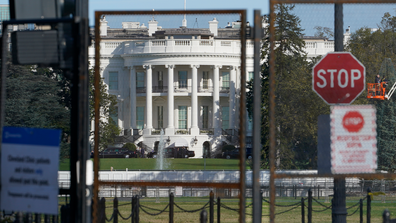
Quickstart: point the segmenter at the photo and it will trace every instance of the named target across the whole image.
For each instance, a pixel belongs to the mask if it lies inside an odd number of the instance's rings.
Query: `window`
[[[145,73],[143,72],[137,72],[136,79],[136,87],[144,87]]]
[[[204,71],[203,74],[203,89],[208,89],[208,85],[209,73],[208,71]]]
[[[158,71],[158,85],[159,89],[162,89],[163,87],[163,71]]]
[[[249,72],[248,75],[248,81],[249,81],[253,80],[254,76],[254,72]]]
[[[202,106],[202,128],[204,129],[208,129],[208,112],[209,114],[208,106]]]
[[[229,127],[229,107],[223,107],[221,108],[222,118],[222,129],[228,129]]]
[[[137,129],[143,129],[144,127],[144,107],[137,107],[137,112],[136,119]]]
[[[222,72],[222,85],[223,89],[229,89],[230,85],[230,73],[228,72]]]
[[[109,72],[109,90],[118,90],[118,72]]]
[[[159,106],[157,107],[158,115],[158,128],[161,128],[159,129],[163,128],[163,106]]]
[[[179,109],[179,119],[178,123],[179,129],[187,129],[187,106],[180,106],[178,107]]]
[[[110,117],[109,121],[118,126],[118,107],[116,107],[115,106],[114,111],[110,112],[109,117],[110,115]]]
[[[187,71],[180,71],[179,70],[178,75],[179,88],[187,88]]]

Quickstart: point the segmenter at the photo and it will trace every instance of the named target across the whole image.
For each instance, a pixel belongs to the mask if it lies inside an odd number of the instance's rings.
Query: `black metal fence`
[[[162,209],[153,208],[140,203],[140,196],[136,195],[131,198],[131,202],[119,205],[119,197],[114,197],[112,206],[106,206],[106,201],[104,197],[100,201],[98,215],[99,223],[112,222],[117,223],[119,219],[129,220],[133,223],[139,222],[139,216],[141,211],[150,216],[155,216],[167,213],[169,216],[169,222],[173,222],[175,213],[193,213],[202,212],[200,215],[204,223],[206,218],[209,222],[214,222],[215,204],[217,207],[217,222],[221,222],[221,208],[239,213],[239,208],[234,208],[227,205],[222,201],[220,195],[215,201],[215,193],[210,190],[209,197],[209,201],[201,207],[191,210],[184,208],[179,204],[174,201],[174,196],[173,192],[169,192],[169,203]],[[275,215],[281,215],[296,209],[300,207],[301,213],[301,222],[304,223],[306,222],[311,223],[313,214],[323,212],[333,208],[332,203],[328,204],[321,202],[313,196],[315,190],[308,189],[307,197],[301,197],[301,199],[292,204],[275,204],[275,206],[280,208],[280,211],[275,213]],[[24,222],[28,223],[39,222],[51,223],[64,222],[62,223],[70,222],[70,210],[69,203],[60,207],[60,215],[45,215],[30,213],[23,214],[19,212],[11,214],[15,218],[15,222]],[[364,222],[364,208],[366,213],[366,222],[371,222],[371,203],[373,194],[370,188],[368,188],[365,197],[347,208],[349,214],[346,216],[351,216],[359,213],[359,222]],[[385,210],[383,214],[383,222],[392,223],[396,223],[396,219],[391,220],[389,211]],[[129,216],[123,216],[119,210],[120,206],[131,206],[130,212]],[[263,192],[261,201],[270,205],[270,201],[263,197]],[[112,211],[110,218],[107,217],[106,212],[110,207]],[[316,202],[321,208],[313,207]],[[252,206],[252,203],[245,206],[246,209]],[[209,214],[203,212],[208,209]],[[263,217],[271,215],[264,214]],[[251,216],[251,213],[244,214]]]
[[[122,216],[119,210],[118,198],[116,196],[113,201],[113,206],[106,207],[104,197],[100,201],[100,206],[98,220],[99,218],[99,223],[111,222],[118,223],[118,216],[124,220],[128,220],[131,219],[131,223],[135,223],[139,222],[139,212],[140,210],[149,215],[154,216],[166,213],[169,213],[169,222],[173,222],[175,212],[176,213],[193,213],[205,211],[209,208],[209,215],[201,212],[201,222],[205,222],[206,218],[212,223],[214,222],[214,206],[217,205],[217,222],[220,222],[221,212],[221,208],[239,213],[239,208],[233,208],[222,202],[219,196],[215,202],[213,190],[212,192],[211,190],[208,202],[201,207],[193,210],[189,210],[182,207],[174,201],[174,197],[173,193],[169,193],[169,202],[167,206],[162,209],[153,208],[140,204],[138,195],[132,197],[132,202],[130,203],[123,204],[123,206],[127,205],[131,205],[131,214],[128,216]],[[332,209],[332,204],[326,205],[313,197],[313,192],[310,188],[308,191],[308,197],[302,197],[301,200],[295,203],[286,205],[279,204],[275,204],[276,207],[289,208],[278,212],[274,215],[280,215],[291,211],[300,207],[301,209],[301,222],[306,223],[304,222],[312,223],[312,218],[313,212],[317,213]],[[352,216],[359,212],[360,216],[360,222],[363,222],[363,215],[364,203],[366,203],[366,216],[367,222],[370,222],[371,216],[371,190],[368,189],[366,197],[360,200],[346,209],[352,212],[346,216]],[[106,215],[106,208],[112,208],[113,212],[109,219]],[[319,209],[314,209],[313,206],[314,201],[322,207]],[[261,201],[269,204],[271,202],[262,197]],[[245,209],[251,207],[253,203],[246,205]],[[270,216],[268,213],[261,216]],[[244,213],[247,215],[253,215],[250,213]]]

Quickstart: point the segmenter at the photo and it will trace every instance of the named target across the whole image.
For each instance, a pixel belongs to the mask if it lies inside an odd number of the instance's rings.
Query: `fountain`
[[[168,164],[164,156],[165,153],[164,148],[165,150],[164,146],[165,148],[164,132],[162,128],[160,132],[160,137],[157,154],[156,169],[161,170],[167,169],[168,168]]]

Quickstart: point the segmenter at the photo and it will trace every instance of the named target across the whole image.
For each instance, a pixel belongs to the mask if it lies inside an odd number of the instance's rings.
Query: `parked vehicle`
[[[124,148],[108,148],[99,153],[99,158],[136,158],[137,156],[136,151],[132,151]]]
[[[239,148],[235,148],[237,149],[222,152],[222,158],[228,159],[235,158],[239,158],[240,155]],[[246,159],[252,159],[252,148],[246,148]]]
[[[195,152],[193,151],[191,151],[185,148],[175,147],[171,148],[165,148],[164,151],[164,157],[167,158],[184,158],[195,157]],[[147,155],[148,158],[158,158],[158,156],[157,151],[151,151],[153,152],[149,152]]]

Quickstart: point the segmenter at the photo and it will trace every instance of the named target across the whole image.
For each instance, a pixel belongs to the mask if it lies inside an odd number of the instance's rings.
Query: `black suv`
[[[137,156],[136,152],[123,148],[108,148],[99,153],[99,158],[136,158]]]
[[[240,154],[239,152],[239,148],[235,148],[237,149],[222,152],[222,158],[228,159],[235,158],[239,158]],[[246,159],[252,159],[252,148],[246,148]]]
[[[187,158],[196,156],[194,151],[190,151],[184,148],[165,148],[164,151],[164,157],[167,158]],[[147,157],[150,158],[158,158],[157,151],[153,151],[149,153]]]

